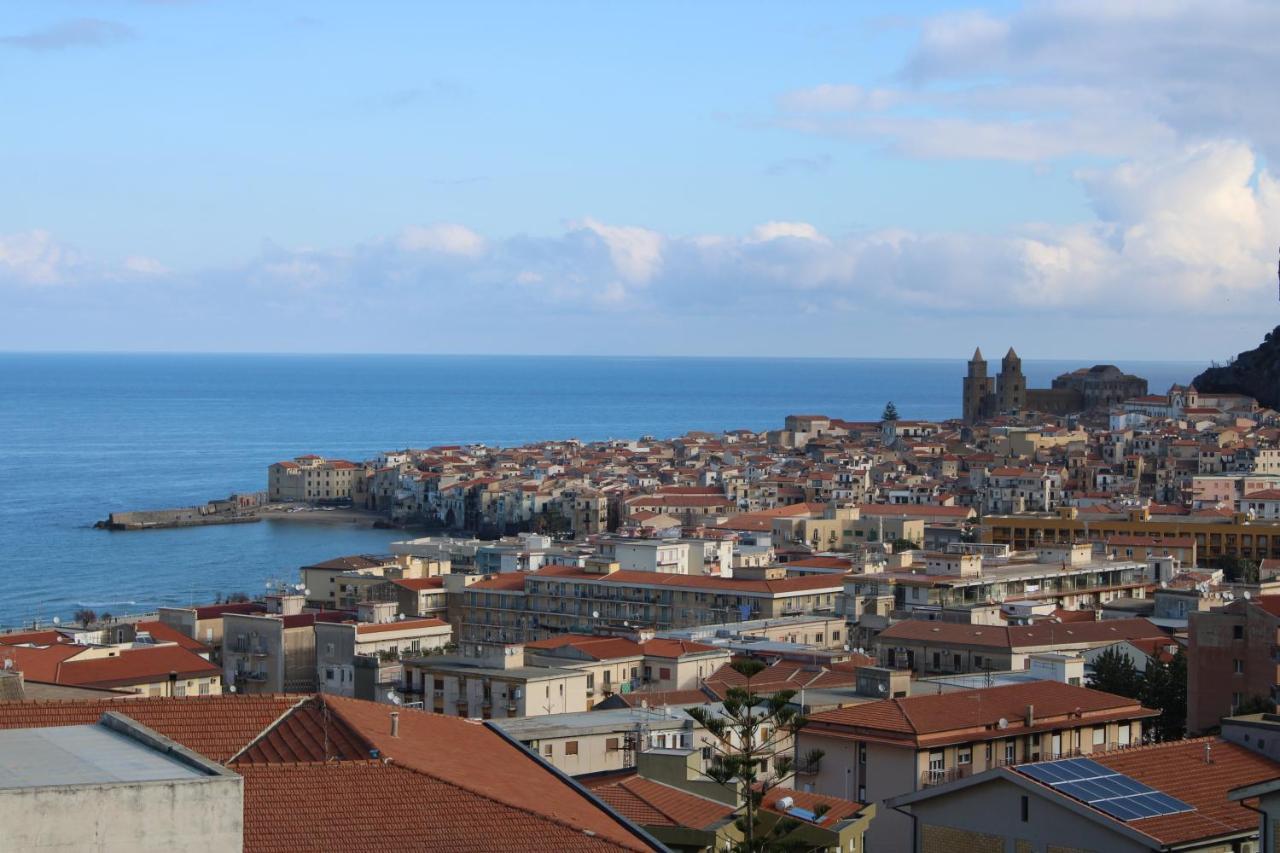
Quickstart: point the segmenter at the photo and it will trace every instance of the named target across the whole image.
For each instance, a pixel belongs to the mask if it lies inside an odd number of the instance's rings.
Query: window
[[[567,741],[565,744],[565,755],[578,755],[578,741]]]
[[[1233,713],[1242,704],[1243,698],[1242,693],[1238,692],[1232,692],[1232,709]]]
[[[606,738],[606,751],[611,752],[620,750],[620,740],[618,737]]]
[[[553,755],[553,744],[547,744],[543,746],[543,755],[548,758],[551,758]]]
[[[1016,760],[1016,742],[1011,739],[1005,742],[1004,755],[1004,762],[1007,764],[1013,764]]]
[[[659,675],[660,679],[665,680],[669,680],[671,676],[670,668],[663,667],[659,669]]]
[[[972,764],[972,747],[968,745],[957,748],[957,764],[963,765]]]
[[[1244,661],[1241,659],[1233,659],[1233,670],[1235,675],[1242,675],[1244,672]]]
[[[335,676],[334,675],[334,669],[330,667],[325,669],[325,677],[327,681],[333,681]]]
[[[210,684],[206,681],[202,681],[199,686],[199,695],[210,695]]]
[[[1104,745],[1106,741],[1106,731],[1105,727],[1095,727],[1093,730],[1093,735],[1092,742],[1095,747]]]
[[[1029,800],[1028,796],[1024,795],[1020,797],[1021,820],[1023,822],[1028,822],[1029,818]]]
[[[1233,628],[1233,639],[1240,640],[1244,638],[1244,625],[1234,625]]]
[[[929,753],[929,770],[932,772],[942,771],[945,767],[945,753],[938,751]]]
[[[860,741],[857,746],[857,757],[859,765],[865,765],[867,756],[866,749],[866,744]]]

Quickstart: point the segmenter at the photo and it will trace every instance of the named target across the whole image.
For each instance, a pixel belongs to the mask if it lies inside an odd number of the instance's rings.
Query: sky
[[[913,357],[967,357],[977,343],[996,353],[1013,344],[1025,358],[1221,359],[1255,345],[1280,319],[1275,267],[1280,236],[1279,4],[1214,0],[998,3],[850,2],[224,2],[192,0],[7,0],[0,26],[0,351],[356,352]]]

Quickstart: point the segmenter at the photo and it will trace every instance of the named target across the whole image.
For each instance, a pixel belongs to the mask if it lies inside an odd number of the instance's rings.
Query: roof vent
[[[1212,753],[1212,745],[1210,742],[1206,742],[1204,746],[1204,760],[1206,764],[1213,764]]]
[[[399,711],[392,711],[390,714],[390,733],[392,737],[398,737],[399,725]]]

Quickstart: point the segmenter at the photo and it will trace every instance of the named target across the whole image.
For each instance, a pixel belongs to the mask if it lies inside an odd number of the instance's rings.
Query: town
[[[0,741],[15,779],[0,795],[12,849],[83,842],[80,822],[51,804],[57,796],[85,811],[110,809],[117,832],[145,831],[154,848],[285,850],[341,845],[425,849],[550,848],[715,851],[772,838],[784,849],[855,851],[1048,850],[1270,850],[1280,802],[1280,414],[1249,397],[1176,385],[1159,394],[1113,364],[1082,368],[1032,389],[1012,348],[993,375],[979,349],[957,381],[959,419],[912,421],[888,401],[879,421],[843,421],[837,413],[788,415],[778,429],[585,442],[565,439],[512,447],[457,445],[398,450],[361,462],[304,455],[270,464],[263,494],[227,503],[228,513],[359,511],[407,530],[386,554],[338,554],[255,596],[229,590],[215,600],[124,619],[95,614],[0,634]]]

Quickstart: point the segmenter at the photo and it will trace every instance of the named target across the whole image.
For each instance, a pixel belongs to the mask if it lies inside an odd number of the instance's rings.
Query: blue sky
[[[1028,357],[1209,358],[1250,346],[1273,324],[1280,196],[1267,165],[1280,140],[1269,95],[1280,68],[1280,10],[1268,3],[949,3],[340,3],[96,2],[10,2],[0,23],[0,170],[0,297],[11,307],[0,349],[469,352],[947,356],[1013,343]]]

